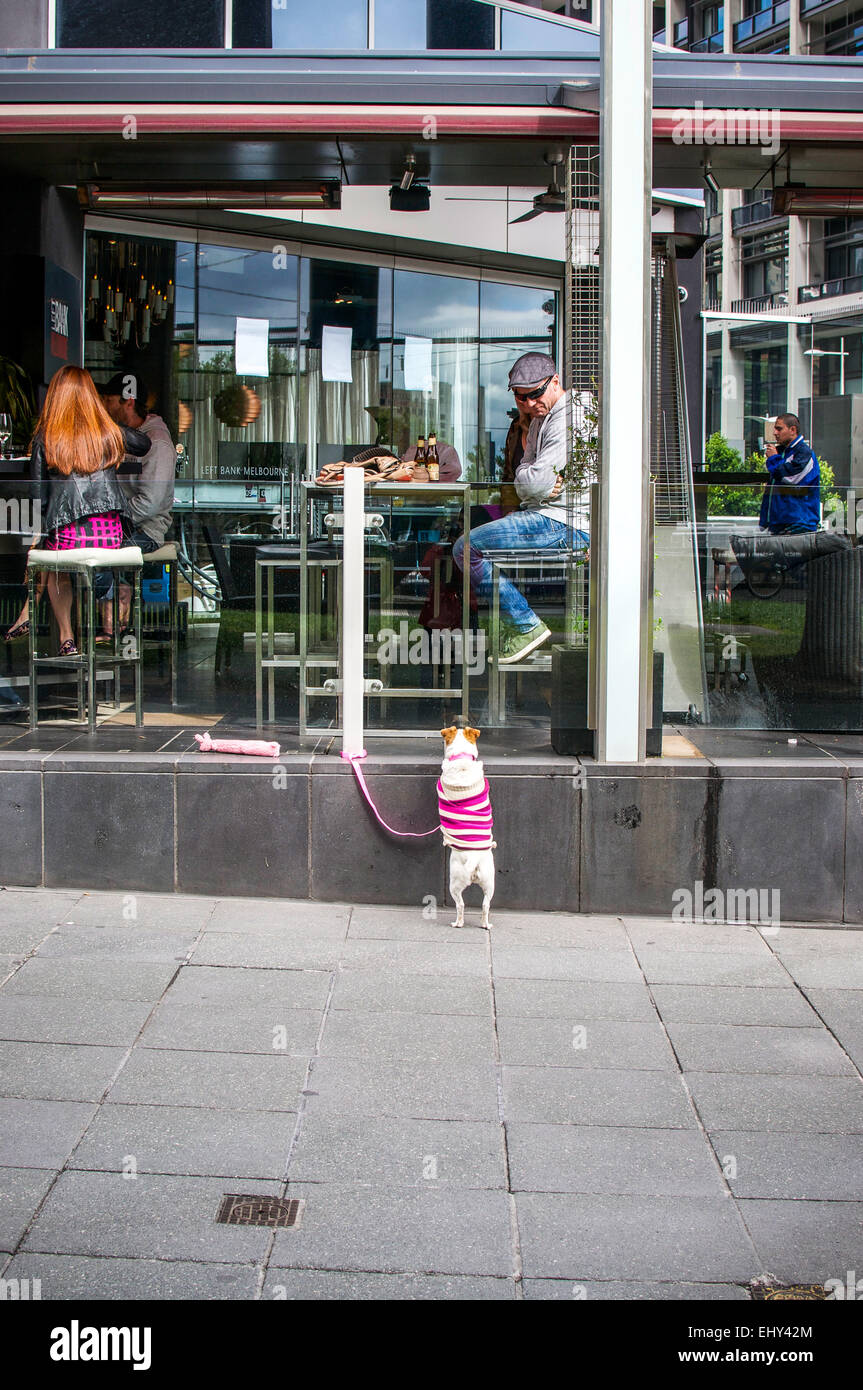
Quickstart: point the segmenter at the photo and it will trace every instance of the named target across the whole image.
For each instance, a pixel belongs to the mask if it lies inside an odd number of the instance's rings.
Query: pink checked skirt
[[[123,545],[123,529],[121,516],[117,511],[103,514],[86,517],[81,521],[64,526],[51,533],[44,543],[44,550],[68,550],[92,547],[96,548],[117,549]]]

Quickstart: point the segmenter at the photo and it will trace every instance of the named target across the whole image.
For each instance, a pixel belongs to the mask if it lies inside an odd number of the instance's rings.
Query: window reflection
[[[224,47],[224,0],[148,0],[148,4],[131,10],[125,0],[57,0],[56,41],[59,48],[117,48]]]
[[[374,49],[394,50],[422,50],[426,48],[427,27],[427,9],[426,0],[375,0],[374,21]]]

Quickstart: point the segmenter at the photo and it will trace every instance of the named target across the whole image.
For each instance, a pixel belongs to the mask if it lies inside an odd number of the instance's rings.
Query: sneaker
[[[523,659],[537,648],[551,636],[550,630],[543,622],[539,622],[534,627],[523,633],[515,631],[508,635],[503,644],[498,660],[498,665],[513,664]]]

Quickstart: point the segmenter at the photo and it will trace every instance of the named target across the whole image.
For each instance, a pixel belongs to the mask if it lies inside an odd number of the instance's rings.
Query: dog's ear
[[[451,743],[457,732],[455,725],[447,728],[440,730],[441,735],[445,741],[447,747]]]
[[[475,745],[481,731],[472,727],[466,726],[463,730],[463,732],[468,741]]]

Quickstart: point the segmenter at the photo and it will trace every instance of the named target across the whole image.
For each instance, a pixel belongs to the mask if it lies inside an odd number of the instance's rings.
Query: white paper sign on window
[[[268,351],[269,320],[252,318],[238,317],[236,321],[235,342],[235,368],[237,375],[269,376]]]
[[[346,327],[324,325],[322,329],[322,381],[352,383],[352,364],[351,360],[352,328]]]
[[[432,339],[421,337],[406,336],[405,341],[404,368],[404,384],[406,390],[432,391],[433,387],[432,362]]]

